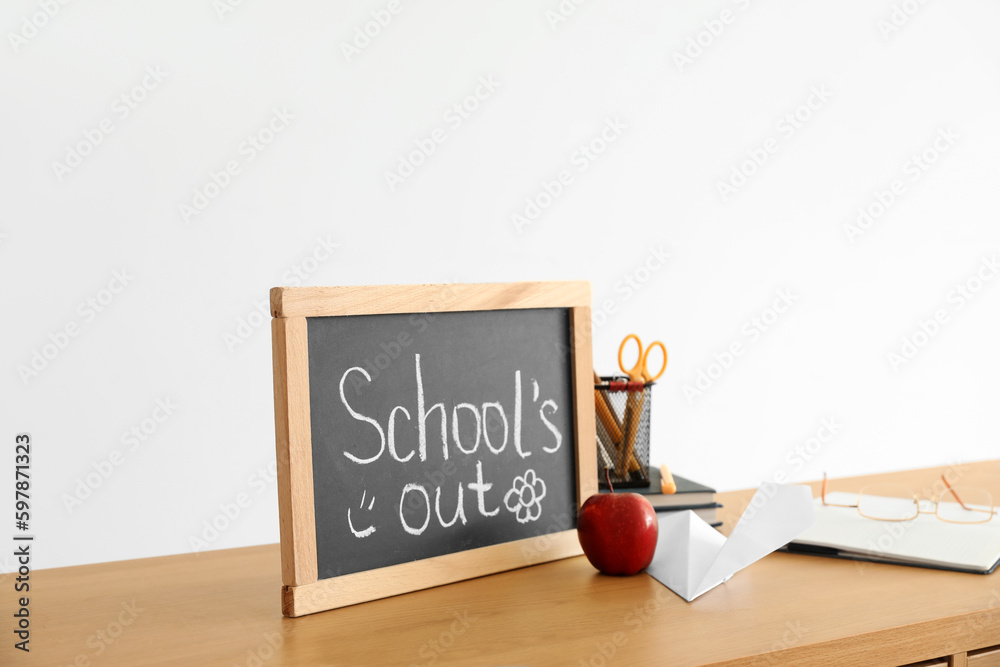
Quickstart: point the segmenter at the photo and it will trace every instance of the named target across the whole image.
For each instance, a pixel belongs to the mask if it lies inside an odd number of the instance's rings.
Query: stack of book
[[[723,506],[716,502],[714,489],[675,474],[673,476],[677,489],[674,494],[663,494],[661,490],[661,477],[659,469],[655,467],[649,467],[650,486],[646,487],[621,489],[622,492],[635,492],[647,498],[657,512],[671,512],[687,510],[692,510],[701,518],[714,527],[722,526],[722,522],[717,519],[717,510]],[[602,488],[601,493],[607,493],[611,491]]]

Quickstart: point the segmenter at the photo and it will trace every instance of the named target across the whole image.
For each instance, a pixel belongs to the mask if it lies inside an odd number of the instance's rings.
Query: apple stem
[[[614,494],[614,489],[612,484],[611,482],[609,469],[605,468],[605,475],[608,486],[610,490],[610,493]]]

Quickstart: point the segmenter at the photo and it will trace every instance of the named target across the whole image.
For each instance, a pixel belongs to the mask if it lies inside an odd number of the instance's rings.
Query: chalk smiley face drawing
[[[351,516],[351,508],[348,508],[347,514],[348,524],[351,531],[355,537],[362,538],[367,537],[375,532],[376,528],[374,525],[370,525],[366,528],[360,531],[355,528]],[[368,505],[367,510],[371,511],[375,501],[375,496],[373,495]],[[364,509],[364,506],[367,490],[363,492],[360,508]]]

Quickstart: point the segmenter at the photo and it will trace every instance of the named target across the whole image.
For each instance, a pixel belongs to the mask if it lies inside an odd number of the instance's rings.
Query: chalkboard
[[[318,571],[320,579],[544,534],[556,517],[573,517],[576,507],[575,460],[561,451],[572,443],[573,423],[572,384],[567,364],[556,351],[569,348],[568,309],[533,309],[417,315],[406,314],[307,318],[311,418]],[[565,528],[576,528],[574,517]]]
[[[576,511],[584,499],[596,491],[588,283],[515,283],[511,284],[318,288],[274,288],[272,296],[276,434],[282,543],[283,613],[296,616],[577,554]]]

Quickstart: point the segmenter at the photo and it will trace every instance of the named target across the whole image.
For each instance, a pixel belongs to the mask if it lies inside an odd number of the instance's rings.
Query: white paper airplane
[[[691,511],[660,513],[656,555],[646,572],[689,602],[729,579],[735,573],[792,541],[816,522],[811,490],[806,486],[781,486],[772,484],[763,486],[758,490],[728,539]]]

